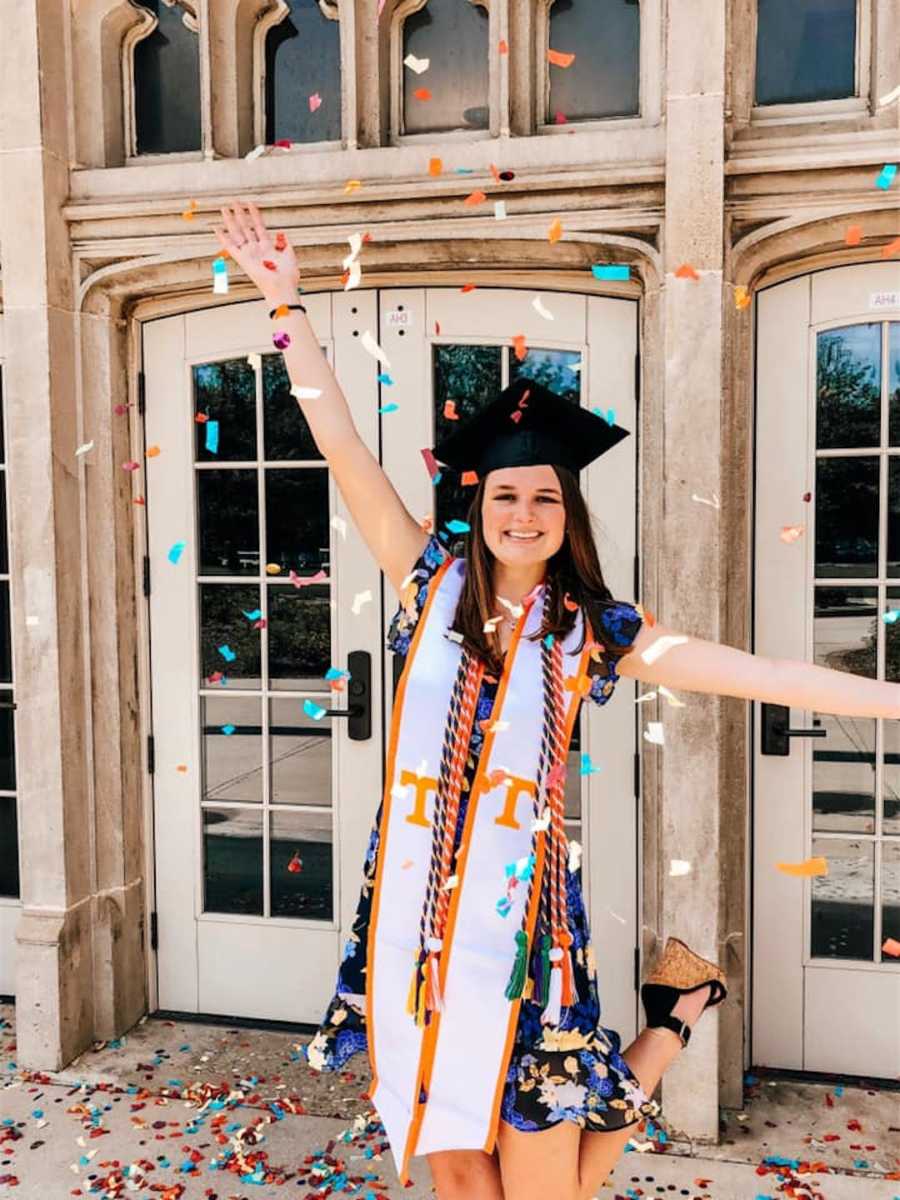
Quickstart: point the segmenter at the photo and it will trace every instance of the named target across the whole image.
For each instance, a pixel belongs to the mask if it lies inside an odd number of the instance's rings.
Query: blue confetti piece
[[[603,768],[592,764],[589,753],[581,753],[581,760],[580,775],[587,776],[594,773],[598,773]]]
[[[225,258],[219,257],[212,261],[212,269],[214,274],[221,273],[227,274],[227,264]]]
[[[837,1097],[841,1097],[844,1093],[844,1089],[843,1085],[837,1085],[833,1090],[834,1095]],[[900,1200],[898,1197],[897,1200]]]
[[[217,454],[219,445],[219,422],[216,420],[209,420],[205,423],[206,427],[205,447],[208,452]]]
[[[36,1119],[41,1119],[44,1115],[43,1110],[37,1109],[33,1110],[31,1115]]]
[[[229,736],[233,735],[237,727],[233,724],[227,724],[222,726],[221,727],[221,731],[224,735]]]
[[[883,621],[887,624],[895,624],[900,618],[900,610],[890,610],[883,614]]]
[[[233,662],[236,658],[236,653],[230,649],[230,648],[226,643],[217,648],[221,656],[228,662]]]
[[[630,279],[630,266],[618,264],[593,264],[591,269],[594,277],[599,280],[612,281],[626,281]]]
[[[320,720],[324,717],[326,710],[317,705],[309,699],[303,700],[303,711],[314,720]]]
[[[168,552],[168,558],[171,563],[176,564],[178,563],[186,546],[186,542],[182,541],[174,543]]]
[[[349,677],[349,671],[334,667],[329,667],[324,676],[325,680],[331,680]]]
[[[547,649],[551,649],[553,645],[554,641],[554,635],[549,634],[543,639],[543,643]]]
[[[394,379],[387,373],[382,373],[377,376],[377,381],[385,386],[394,386]]]
[[[399,409],[399,404],[395,402],[392,402],[379,407],[377,411],[380,413],[389,413],[398,409]]]
[[[244,610],[242,610],[244,616],[251,621],[256,621],[262,618],[262,612],[260,609],[256,609],[249,612]]]
[[[464,175],[473,174],[475,169],[471,168],[456,167],[454,169],[454,173]]]
[[[441,481],[442,477],[442,472],[438,471],[432,478],[432,484],[437,485]]]
[[[875,185],[879,188],[885,190],[890,188],[897,174],[898,168],[898,164],[885,164],[875,181]]]
[[[453,519],[445,522],[447,529],[453,533],[465,533],[470,531],[471,527],[467,522],[457,519]]]

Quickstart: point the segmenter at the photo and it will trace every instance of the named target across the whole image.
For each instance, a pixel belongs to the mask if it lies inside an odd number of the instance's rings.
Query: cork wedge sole
[[[641,997],[647,1017],[647,1028],[668,1028],[680,1038],[683,1046],[687,1046],[692,1029],[684,1021],[671,1015],[680,995],[696,991],[705,986],[711,988],[704,1009],[719,1004],[727,997],[727,990],[724,972],[715,964],[697,955],[680,939],[669,937],[662,954],[641,988]]]

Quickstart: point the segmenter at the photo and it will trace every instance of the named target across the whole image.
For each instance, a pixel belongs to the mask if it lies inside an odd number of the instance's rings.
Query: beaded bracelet
[[[281,309],[286,308],[290,310],[298,309],[305,314],[307,311],[304,305],[298,303],[296,304],[280,305],[270,311],[269,314],[270,319],[274,319],[277,312]]]

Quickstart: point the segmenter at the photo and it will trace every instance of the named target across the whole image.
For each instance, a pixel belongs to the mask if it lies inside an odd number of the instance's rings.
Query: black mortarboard
[[[437,461],[462,472],[472,470],[482,479],[489,471],[504,467],[543,465],[561,465],[576,473],[628,436],[628,431],[526,378],[520,377],[470,420],[438,443],[432,450]]]

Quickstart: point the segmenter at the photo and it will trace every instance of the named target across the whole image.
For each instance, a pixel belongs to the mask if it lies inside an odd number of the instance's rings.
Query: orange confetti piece
[[[570,53],[560,52],[552,49],[548,49],[547,54],[548,61],[553,65],[557,66],[564,69],[570,67],[575,60],[575,53]]]
[[[496,183],[500,183],[502,182],[499,170],[495,164],[491,162],[490,167],[491,173]]]
[[[414,860],[408,859],[401,864],[401,869],[405,870],[411,868],[414,864]]]
[[[476,290],[477,285],[471,283],[467,283],[462,286],[460,290],[462,294],[466,294],[475,290]],[[439,334],[439,329],[437,331]]]
[[[290,315],[289,314],[289,306],[285,304],[278,306],[275,311],[275,317],[278,318]]]
[[[477,484],[479,478],[477,472],[473,470],[462,472],[461,483],[463,486],[467,486]]]
[[[415,90],[413,94],[416,99],[422,101],[428,101],[432,99],[432,94],[430,90],[424,86]]]
[[[590,690],[592,685],[592,681],[590,676],[586,674],[567,676],[564,682],[564,689],[584,697]]]
[[[845,239],[845,243],[849,246],[858,246],[861,242],[863,234],[862,226],[858,225],[852,225],[847,228]]]
[[[498,46],[498,50],[501,55],[507,55],[509,52],[509,47],[507,41],[504,39],[500,39]]]
[[[205,423],[209,420],[209,416],[204,413],[197,413],[195,416],[195,423],[201,424]]]
[[[441,158],[437,157],[432,157],[429,161],[429,174],[435,177],[440,176],[443,170],[443,162]]]
[[[145,506],[146,502],[144,498],[139,496],[133,499],[133,503],[141,506]]]
[[[145,452],[147,458],[158,456],[161,452],[159,445],[153,445],[149,446]]]
[[[548,240],[551,244],[555,244],[561,239],[563,232],[563,228],[561,220],[557,218],[552,223],[548,231]]]
[[[512,342],[517,360],[521,362],[525,359],[527,352],[526,337],[522,334],[518,334],[513,337]]]
[[[736,286],[734,291],[735,305],[738,310],[746,309],[751,304],[751,296],[746,287],[742,286]]]
[[[188,769],[187,764],[176,764],[176,770],[181,773],[186,773]]]
[[[779,537],[786,544],[791,544],[795,542],[802,536],[804,529],[802,526],[786,526],[781,529]]]
[[[184,220],[193,220],[197,206],[197,201],[192,199],[189,203],[189,208],[183,211],[181,215]]]
[[[476,206],[485,202],[487,198],[485,193],[479,190],[478,189],[465,198],[464,203],[469,206]]]
[[[900,957],[900,941],[889,937],[884,942],[882,946],[882,952],[893,957]]]
[[[799,863],[786,863],[780,862],[776,864],[778,870],[788,875],[796,877],[807,877],[824,876],[828,874],[828,867],[827,860],[823,857],[814,857]]]
[[[684,263],[678,267],[675,273],[676,278],[699,280],[700,276],[693,266],[688,263]]]
[[[350,194],[358,190],[362,187],[362,181],[355,179],[347,181],[344,188],[344,194]]]
[[[882,257],[886,258],[900,253],[900,236],[882,249]]]
[[[456,411],[456,404],[454,400],[449,399],[444,403],[443,414],[444,418],[448,420],[458,420],[459,417]]]
[[[578,603],[572,600],[568,593],[565,593],[563,602],[565,609],[572,612],[577,611],[579,607]]]

